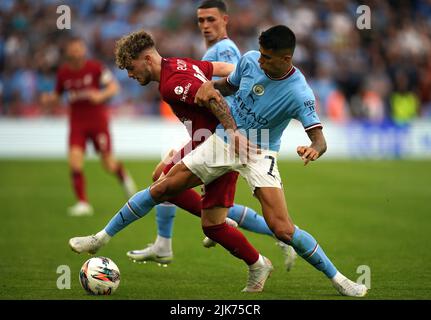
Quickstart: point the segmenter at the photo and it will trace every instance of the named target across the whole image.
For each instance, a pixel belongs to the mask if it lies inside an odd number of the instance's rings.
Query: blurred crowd
[[[228,29],[230,38],[236,42],[242,53],[252,49],[258,50],[258,36],[262,30],[277,24],[286,24],[297,34],[297,45],[294,57],[294,65],[300,68],[307,78],[318,100],[319,113],[322,117],[335,122],[358,120],[377,122],[392,121],[398,123],[405,123],[417,118],[431,117],[431,0],[402,1],[306,0],[227,0],[230,17]],[[142,87],[115,66],[113,51],[115,41],[124,34],[143,27],[154,36],[158,49],[163,56],[185,56],[200,59],[205,51],[204,43],[197,26],[196,8],[200,1],[182,0],[76,0],[62,1],[44,0],[38,1],[0,0],[0,116],[31,117],[46,115],[64,115],[67,111],[66,104],[55,109],[45,110],[40,106],[39,99],[41,92],[54,90],[56,69],[63,59],[62,47],[70,34],[83,36],[88,46],[90,57],[101,60],[114,74],[121,84],[121,93],[110,102],[113,114],[135,116],[164,115],[156,84]],[[56,26],[58,5],[67,4],[72,9],[71,30],[59,30]],[[359,5],[368,5],[371,11],[371,28],[362,30],[357,28],[357,21],[363,12],[357,12]]]

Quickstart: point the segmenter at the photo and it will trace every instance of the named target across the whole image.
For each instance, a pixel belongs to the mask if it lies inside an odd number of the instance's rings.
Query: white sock
[[[157,235],[156,242],[155,240],[154,247],[159,255],[171,255],[172,253],[172,239],[170,238],[166,238],[159,235]]]
[[[339,283],[345,279],[347,278],[339,272],[337,270],[337,272],[334,277],[330,279],[332,283]]]
[[[260,254],[259,253],[259,257],[257,261],[253,264],[248,267],[251,269],[255,269],[263,265],[265,265],[265,261],[262,255]]]
[[[105,230],[104,228],[103,230],[102,230],[96,234],[96,236],[102,244],[106,244],[111,238],[111,237]]]

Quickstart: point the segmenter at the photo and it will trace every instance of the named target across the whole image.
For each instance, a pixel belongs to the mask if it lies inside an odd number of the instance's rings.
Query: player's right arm
[[[229,75],[235,69],[235,65],[230,63],[222,62],[211,62],[213,66],[213,76],[221,77],[225,77]]]
[[[59,103],[60,101],[61,96],[64,91],[63,80],[63,72],[62,67],[60,67],[57,72],[56,77],[56,81],[55,90],[51,92],[43,92],[40,96],[40,102],[43,108],[51,108]]]
[[[244,55],[240,60],[234,69],[229,75],[228,77],[225,77],[218,80],[209,81],[203,84],[198,91],[195,98],[195,103],[200,105],[204,105],[208,103],[211,99],[215,99],[219,103],[221,99],[220,94],[223,96],[229,96],[234,94],[238,89],[242,75],[242,72],[247,68],[248,60],[247,62],[248,56]]]
[[[56,92],[55,91],[53,92],[43,92],[40,96],[40,103],[41,103],[43,107],[50,107],[58,103],[60,99],[60,95]]]
[[[317,127],[306,131],[311,141],[311,146],[298,146],[297,149],[298,154],[304,162],[304,165],[307,165],[311,161],[315,161],[326,152],[327,146],[325,138],[321,127]]]

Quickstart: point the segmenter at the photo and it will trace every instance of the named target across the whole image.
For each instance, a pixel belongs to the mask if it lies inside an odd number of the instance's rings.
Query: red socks
[[[252,265],[258,260],[259,256],[259,252],[252,246],[241,232],[237,229],[228,225],[224,221],[224,223],[217,225],[202,228],[206,236],[215,241],[221,245],[226,249],[233,255],[245,261],[248,265]]]
[[[245,261],[249,265],[255,263],[259,257],[259,252],[253,247],[239,230],[224,223],[223,224],[207,227],[203,227],[203,230],[206,236],[215,241],[231,252],[231,254]],[[184,191],[175,197],[168,200],[171,203],[197,216],[201,217],[201,210],[202,206],[200,194],[192,189]]]
[[[72,171],[71,176],[72,174],[72,183],[75,194],[79,201],[87,202],[87,197],[85,191],[85,179],[83,174],[82,171]]]

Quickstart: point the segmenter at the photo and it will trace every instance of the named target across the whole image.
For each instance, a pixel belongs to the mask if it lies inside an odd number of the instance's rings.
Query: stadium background
[[[280,157],[290,159],[279,164],[286,189],[289,207],[299,226],[303,225],[319,237],[345,273],[354,278],[357,265],[369,265],[373,273],[371,299],[431,299],[431,272],[425,268],[431,261],[431,256],[426,248],[430,222],[429,211],[431,164],[431,2],[426,0],[408,1],[241,1],[227,1],[230,9],[229,35],[238,45],[242,53],[258,48],[257,37],[260,31],[274,24],[286,24],[295,31],[298,40],[293,62],[306,76],[318,100],[318,108],[328,139],[328,152],[322,160],[304,169],[294,153],[295,146],[308,140],[297,123],[293,122],[284,137]],[[121,93],[109,102],[113,120],[114,148],[119,156],[128,159],[126,163],[142,187],[148,185],[152,168],[169,143],[178,143],[184,132],[159,99],[157,84],[141,87],[113,64],[113,47],[116,39],[133,30],[144,28],[153,34],[162,56],[186,56],[200,58],[205,50],[196,22],[195,11],[198,1],[117,1],[113,0],[75,1],[19,1],[5,0],[0,2],[0,151],[1,247],[0,270],[8,275],[0,293],[2,299],[39,298],[87,298],[77,284],[77,271],[85,258],[71,255],[66,245],[68,237],[98,230],[125,200],[114,180],[104,174],[98,163],[91,161],[86,167],[89,194],[98,214],[80,221],[66,217],[65,208],[73,202],[66,162],[67,108],[65,103],[51,110],[42,109],[39,102],[40,93],[54,89],[56,68],[62,60],[61,48],[69,34],[81,35],[86,41],[91,56],[101,60],[111,69],[121,85]],[[207,255],[200,246],[201,233],[198,220],[178,213],[174,247],[178,261],[166,270],[128,264],[123,251],[151,242],[155,233],[153,215],[144,223],[131,227],[102,252],[116,261],[125,277],[116,298],[185,299],[244,299],[238,292],[245,279],[240,265],[220,249]],[[282,274],[282,262],[272,241],[247,233],[254,244],[270,255],[279,271],[269,283],[263,299],[337,299],[320,275],[301,262],[288,278]],[[62,264],[70,265],[73,277],[71,290],[57,290],[55,269]],[[58,30],[56,8],[64,3],[72,9],[71,30]],[[359,30],[356,25],[358,5],[367,4],[371,10],[371,30]],[[237,201],[258,208],[242,181],[238,188]],[[226,286],[217,283],[217,276],[226,277],[223,267],[230,271],[231,278]],[[145,278],[143,282],[132,280],[130,274]],[[213,275],[213,280],[203,277],[201,270]],[[197,277],[190,283],[186,278]]]

